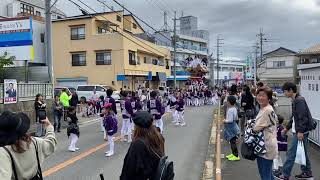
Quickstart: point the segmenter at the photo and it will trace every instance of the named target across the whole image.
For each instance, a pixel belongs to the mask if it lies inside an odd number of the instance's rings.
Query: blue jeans
[[[257,160],[258,168],[261,179],[262,180],[274,180],[272,169],[273,165],[273,160],[269,160],[261,157],[259,156],[258,155]]]
[[[297,134],[294,133],[290,144],[287,153],[287,159],[283,167],[283,174],[288,177],[291,175],[291,172],[295,162],[297,148],[298,142]],[[301,169],[302,173],[306,173],[311,172],[311,166],[308,155],[307,151],[308,145],[308,138],[309,134],[304,134],[304,139],[303,139],[305,151],[306,159],[306,166],[302,165],[301,164]]]

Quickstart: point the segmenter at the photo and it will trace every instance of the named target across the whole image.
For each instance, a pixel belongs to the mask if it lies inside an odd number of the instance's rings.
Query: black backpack
[[[168,156],[164,156],[160,158],[156,173],[153,179],[156,180],[173,180],[174,178],[174,169],[173,162],[168,160]]]

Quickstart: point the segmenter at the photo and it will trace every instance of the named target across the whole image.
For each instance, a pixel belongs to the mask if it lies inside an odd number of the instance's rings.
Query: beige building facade
[[[134,35],[144,33],[143,29],[135,19],[135,18],[129,15],[123,15],[122,10],[117,12],[103,13],[70,17],[53,21],[53,59],[55,80],[56,86],[71,86],[75,87],[80,84],[97,84],[111,86],[118,90],[122,87],[128,89],[133,90],[140,86],[145,87],[156,88],[161,85],[165,85],[166,77],[170,75],[170,50],[141,39]]]

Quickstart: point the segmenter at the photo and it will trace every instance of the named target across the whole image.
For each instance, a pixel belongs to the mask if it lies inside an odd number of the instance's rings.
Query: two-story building
[[[297,82],[297,66],[299,59],[296,52],[293,51],[286,48],[280,47],[280,48],[265,54],[264,55],[263,61],[258,64],[257,67],[257,75],[260,80],[261,81],[267,84],[271,87],[275,88],[282,87],[283,84],[288,81]]]
[[[155,88],[166,85],[166,78],[170,73],[170,50],[139,38],[135,35],[144,33],[144,29],[138,23],[132,15],[124,15],[122,10],[114,12],[109,12],[92,14],[76,16],[59,19],[53,21],[53,59],[55,79],[57,85],[63,85],[76,86],[80,84],[98,84],[112,86],[118,90],[122,87],[133,90],[140,86],[145,87]]]
[[[214,63],[212,63],[214,67],[213,68],[213,76],[212,76],[215,82],[215,84],[219,84],[225,86],[230,86],[233,84],[239,84],[244,83],[244,75],[246,63],[241,60],[236,60],[228,59],[230,60],[224,59],[226,60],[220,60],[219,63],[219,80],[217,79],[218,77],[217,75],[218,71],[217,67],[217,63],[215,60]]]

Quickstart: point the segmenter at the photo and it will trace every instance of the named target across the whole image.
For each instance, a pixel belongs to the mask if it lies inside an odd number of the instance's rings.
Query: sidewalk
[[[222,174],[223,180],[232,180],[237,179],[252,180],[258,180],[260,179],[257,167],[257,165],[256,161],[252,161],[248,160],[242,158],[241,160],[237,162],[233,162],[229,161],[226,159],[222,159]],[[313,171],[314,180],[320,180],[320,148],[315,145],[310,143],[309,153],[309,157],[311,162],[311,166]],[[222,143],[222,151],[223,157],[231,153],[230,144],[224,141]],[[294,175],[299,174],[300,174],[300,166],[296,164],[294,167],[291,175],[294,177]],[[283,156],[282,155],[282,160],[285,161],[287,157]],[[240,143],[238,146],[239,150],[239,154],[241,154],[240,151]],[[293,179],[295,178],[290,178]]]

